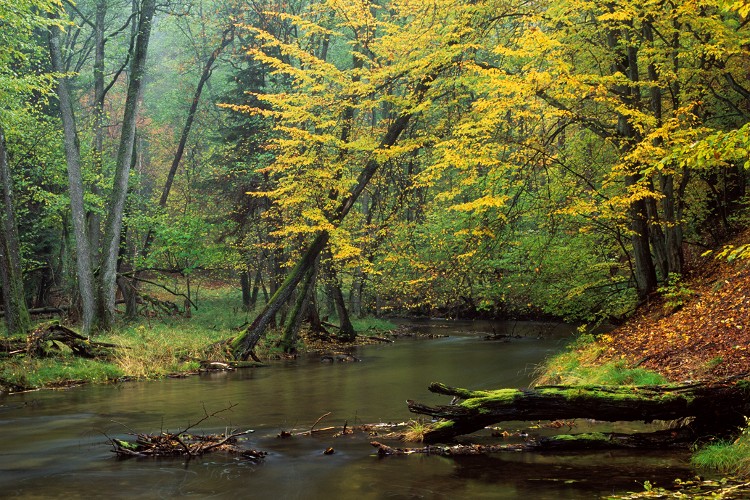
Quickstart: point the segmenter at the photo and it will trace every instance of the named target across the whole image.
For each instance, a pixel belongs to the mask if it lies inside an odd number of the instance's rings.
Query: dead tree
[[[448,441],[459,435],[469,434],[501,421],[531,421],[584,418],[605,421],[642,421],[691,419],[690,427],[696,435],[714,434],[732,430],[744,424],[744,417],[750,410],[750,382],[735,379],[715,382],[650,386],[540,386],[531,389],[503,389],[487,391],[474,391],[451,387],[438,383],[430,384],[429,391],[454,397],[459,403],[433,407],[408,400],[409,411],[439,419],[424,434],[423,441],[431,443]]]

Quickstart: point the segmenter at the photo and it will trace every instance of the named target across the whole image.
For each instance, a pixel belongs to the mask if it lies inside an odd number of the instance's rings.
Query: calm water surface
[[[363,347],[353,352],[362,362],[327,364],[313,356],[274,364],[270,367],[180,379],[35,392],[0,397],[0,497],[48,498],[53,497],[165,498],[183,496],[212,498],[334,499],[467,498],[597,498],[612,492],[641,491],[643,480],[666,486],[674,479],[692,477],[685,454],[613,452],[563,454],[509,453],[489,456],[449,458],[417,455],[379,459],[362,433],[335,438],[330,435],[277,439],[280,430],[308,429],[323,413],[332,413],[317,426],[403,421],[413,418],[406,408],[405,399],[447,404],[447,397],[430,394],[425,388],[434,381],[475,389],[526,386],[533,377],[533,369],[544,357],[559,350],[570,333],[568,327],[536,323],[429,323],[418,326],[450,337],[431,340],[401,340],[394,344]],[[119,460],[112,455],[105,436],[128,438],[128,432],[175,431],[203,417],[205,407],[210,413],[236,403],[237,407],[198,427],[201,432],[223,432],[225,428],[254,429],[249,445],[270,452],[264,463],[257,465],[219,454],[192,460]],[[522,337],[506,342],[481,340],[490,331],[511,333]],[[321,454],[330,445],[337,451],[332,455]],[[511,431],[527,424],[510,424],[506,426]]]

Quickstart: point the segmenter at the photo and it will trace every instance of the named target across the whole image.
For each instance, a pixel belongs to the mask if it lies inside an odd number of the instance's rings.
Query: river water
[[[616,492],[642,491],[643,480],[663,486],[678,478],[692,477],[686,454],[634,452],[550,453],[514,453],[452,458],[418,455],[378,458],[363,432],[336,438],[330,434],[278,439],[281,430],[308,430],[321,415],[331,412],[317,427],[405,421],[415,417],[406,408],[405,399],[446,405],[448,398],[431,394],[425,389],[433,381],[474,389],[528,386],[535,368],[546,356],[559,350],[572,332],[566,326],[537,323],[428,323],[418,327],[447,337],[428,340],[404,339],[392,344],[361,347],[353,354],[362,361],[351,363],[322,363],[317,355],[277,362],[273,366],[175,379],[101,386],[93,385],[57,391],[40,391],[0,397],[0,497],[48,498],[53,497],[165,498],[187,496],[206,498],[343,499],[458,498],[595,498]],[[236,403],[234,408],[199,426],[199,432],[224,432],[225,428],[252,429],[249,446],[270,452],[264,462],[257,464],[218,454],[188,461],[180,459],[116,459],[105,436],[129,439],[128,432],[156,433],[162,430],[176,431],[210,413]],[[481,340],[490,330],[520,336],[508,342]],[[524,423],[502,425],[510,431],[523,429]],[[334,447],[334,455],[322,454],[327,447]]]

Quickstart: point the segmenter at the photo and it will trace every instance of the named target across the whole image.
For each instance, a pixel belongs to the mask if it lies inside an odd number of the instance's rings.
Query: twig
[[[328,412],[324,414],[317,419],[310,429],[310,433],[311,435],[316,425],[323,419],[331,414],[331,412]]]
[[[205,447],[200,449],[200,453],[203,453],[214,448],[221,446],[231,440],[237,437],[249,434],[255,431],[252,430],[248,430],[244,431],[235,433],[225,436],[225,438],[218,442]]]
[[[230,406],[224,408],[213,413],[209,414],[208,413],[205,407],[205,403],[203,406],[205,416],[196,422],[190,424],[184,429],[174,434],[179,435],[186,433],[189,430],[195,427],[201,423],[223,412],[230,410],[239,404],[231,404],[230,402]]]

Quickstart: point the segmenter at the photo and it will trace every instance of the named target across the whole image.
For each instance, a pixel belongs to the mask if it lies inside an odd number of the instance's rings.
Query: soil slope
[[[676,311],[663,296],[655,298],[626,323],[601,339],[606,344],[605,358],[626,358],[631,364],[656,371],[675,381],[719,378],[750,373],[750,262],[745,261],[729,263],[709,256],[694,264],[692,273],[687,276],[682,294],[683,304]]]

